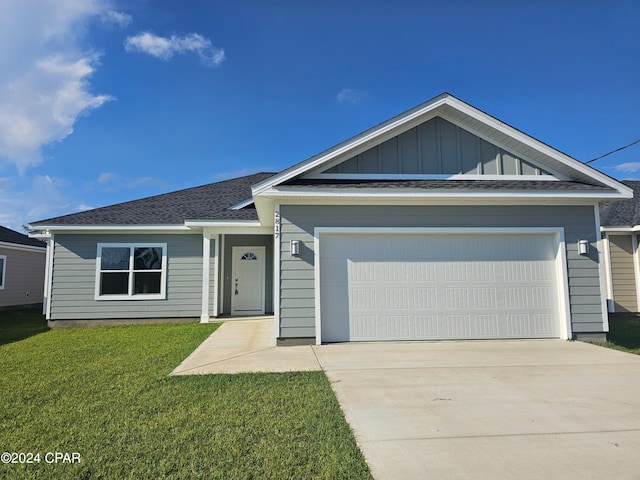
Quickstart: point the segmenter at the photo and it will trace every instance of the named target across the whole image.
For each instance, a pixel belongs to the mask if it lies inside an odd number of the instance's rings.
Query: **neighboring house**
[[[608,327],[600,249],[599,203],[633,197],[628,187],[446,93],[277,174],[263,173],[33,223],[30,228],[50,244],[46,292],[47,318],[53,323],[78,319],[124,319],[199,317],[202,322],[224,315],[258,315],[274,312],[274,335],[280,344],[352,341],[518,338],[604,338]]]
[[[0,308],[36,304],[42,303],[45,272],[46,244],[39,240],[34,239],[5,227],[0,226]]]
[[[634,198],[618,202],[601,204],[601,226],[605,264],[608,308],[609,312],[640,312],[640,261],[638,257],[638,234],[640,230],[640,181],[623,181],[622,183],[634,190]]]

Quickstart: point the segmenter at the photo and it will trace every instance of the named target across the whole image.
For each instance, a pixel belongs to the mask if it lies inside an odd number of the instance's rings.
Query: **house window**
[[[132,299],[137,300],[166,298],[166,244],[139,244],[98,244],[97,263],[96,298],[103,300],[113,300]]]
[[[5,284],[6,264],[6,256],[4,255],[0,255],[0,289],[4,289]]]

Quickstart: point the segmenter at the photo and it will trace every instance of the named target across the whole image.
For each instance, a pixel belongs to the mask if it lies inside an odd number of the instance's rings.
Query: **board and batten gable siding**
[[[4,283],[4,288],[0,289],[0,307],[38,304],[43,302],[44,282],[46,251],[27,250],[4,247],[0,247],[0,256],[6,256],[6,267]]]
[[[77,235],[57,234],[55,238],[50,320],[137,318],[176,318],[201,317],[202,282],[202,235],[197,234],[163,235],[97,235],[85,234]],[[167,279],[166,300],[96,300],[95,296],[97,243],[167,243]]]
[[[439,117],[436,117],[395,137],[390,139],[324,171],[323,173],[342,174],[470,174],[503,175],[534,175],[547,174],[543,170],[520,158]]]
[[[614,312],[638,312],[637,293],[633,254],[633,243],[631,234],[625,234],[621,235],[608,235],[611,270],[611,277],[613,290]]]
[[[603,332],[603,322],[598,257],[596,245],[597,238],[593,206],[330,206],[308,205],[280,205],[281,230],[280,241],[281,254],[280,301],[280,338],[315,337],[314,242],[314,227],[539,227],[564,227],[572,329],[574,333],[589,332]],[[289,242],[294,239],[302,241],[301,255],[296,259],[289,254]],[[591,247],[587,256],[579,256],[577,242],[582,239],[589,240]]]

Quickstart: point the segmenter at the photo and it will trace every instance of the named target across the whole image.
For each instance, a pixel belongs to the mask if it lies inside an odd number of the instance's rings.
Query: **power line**
[[[600,156],[585,162],[583,162],[587,164],[595,161],[622,150],[623,150],[634,145],[638,143],[640,143],[640,139],[637,140],[627,145],[618,148],[614,150],[604,154]]]

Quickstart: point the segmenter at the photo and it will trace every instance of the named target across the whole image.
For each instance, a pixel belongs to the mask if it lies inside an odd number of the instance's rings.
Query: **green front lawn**
[[[624,314],[610,314],[609,321],[610,332],[608,333],[606,346],[617,349],[640,355],[640,315],[636,314]]]
[[[193,324],[44,330],[44,321],[38,312],[28,315],[0,312],[0,451],[40,453],[40,462],[26,465],[0,463],[0,478],[81,478],[128,479],[165,478],[248,479],[371,478],[367,466],[323,372],[192,376],[168,377],[169,373],[218,326]],[[80,463],[46,463],[54,458],[49,452],[79,453]]]

